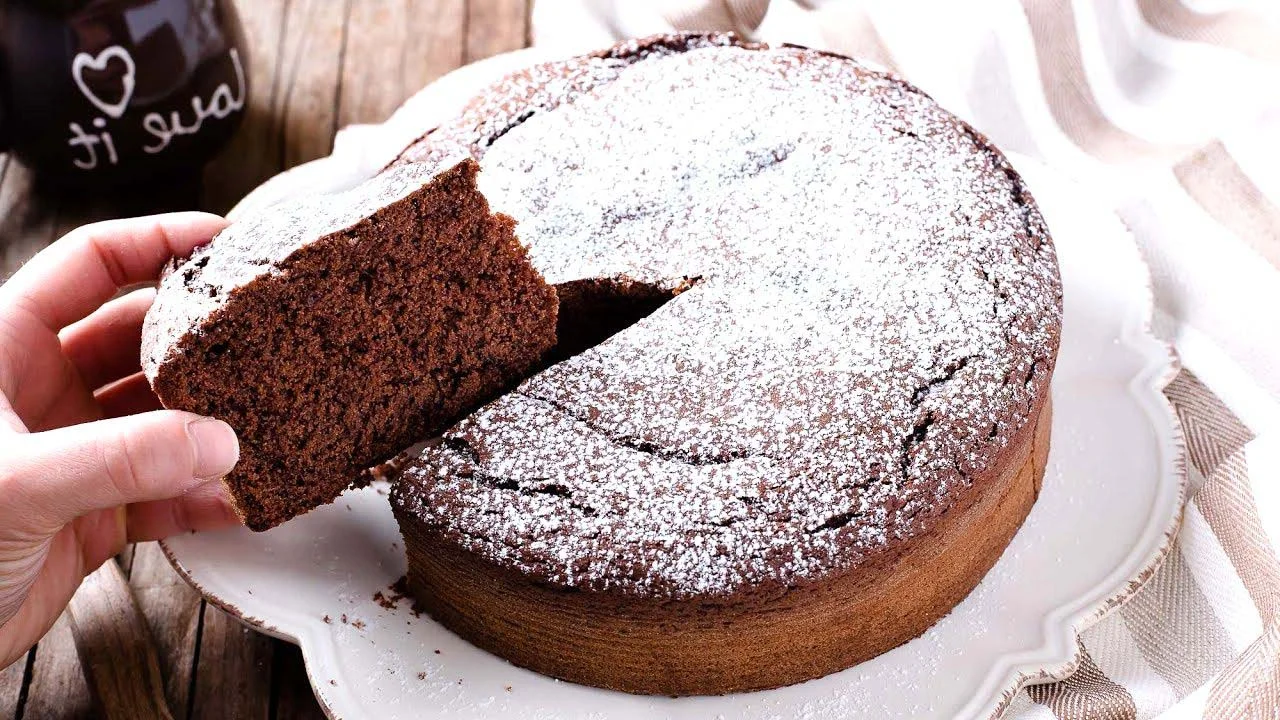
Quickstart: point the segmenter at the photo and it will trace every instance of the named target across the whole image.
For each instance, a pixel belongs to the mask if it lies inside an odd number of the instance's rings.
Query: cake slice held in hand
[[[478,165],[465,159],[432,166],[404,166],[342,194],[293,199],[236,222],[165,277],[145,325],[142,351],[145,374],[164,405],[224,419],[238,431],[242,449],[239,465],[225,479],[238,512],[249,527],[262,531],[335,498],[360,472],[448,424],[466,410],[490,398],[530,369],[555,342],[556,293],[529,264],[510,218],[492,213],[475,185]]]

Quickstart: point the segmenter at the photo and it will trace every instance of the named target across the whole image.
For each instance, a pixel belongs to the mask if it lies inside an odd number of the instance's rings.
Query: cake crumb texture
[[[293,199],[236,222],[165,277],[144,328],[143,368],[164,405],[220,418],[235,427],[241,442],[241,462],[225,479],[239,514],[250,528],[261,531],[334,498],[363,471],[444,426],[517,379],[554,344],[557,301],[554,292],[530,266],[509,217],[492,214],[475,184],[478,167],[471,159],[454,158],[447,162],[396,169],[343,194]]]

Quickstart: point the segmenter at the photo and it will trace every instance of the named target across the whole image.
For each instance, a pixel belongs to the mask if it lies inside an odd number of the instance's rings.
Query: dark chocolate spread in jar
[[[60,185],[105,187],[198,170],[229,138],[244,115],[248,94],[246,49],[238,19],[230,0],[5,0],[0,18],[0,144],[33,170],[41,180]]]

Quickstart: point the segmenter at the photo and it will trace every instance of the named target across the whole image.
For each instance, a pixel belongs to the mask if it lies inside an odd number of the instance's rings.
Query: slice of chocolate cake
[[[557,295],[531,266],[507,216],[493,214],[476,187],[477,163],[457,159],[439,164],[398,168],[343,194],[290,200],[235,223],[165,277],[144,328],[142,367],[164,405],[224,419],[238,431],[242,447],[240,464],[226,479],[239,514],[250,528],[264,530],[333,499],[363,470],[443,427],[526,372],[555,342]]]

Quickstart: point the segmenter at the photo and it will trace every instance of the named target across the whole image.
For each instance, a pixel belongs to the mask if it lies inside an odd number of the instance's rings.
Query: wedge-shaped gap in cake
[[[559,301],[556,344],[544,358],[539,369],[543,369],[589,350],[649,316],[680,294],[699,283],[700,277],[684,277],[675,282],[649,283],[623,277],[579,280],[558,284],[555,288]]]

